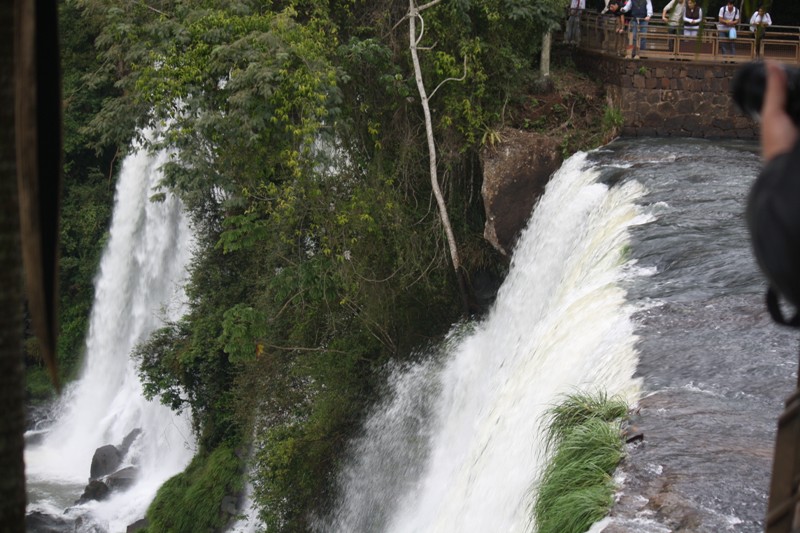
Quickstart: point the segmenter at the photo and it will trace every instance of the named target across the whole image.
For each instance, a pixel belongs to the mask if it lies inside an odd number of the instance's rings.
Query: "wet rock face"
[[[69,520],[62,517],[49,515],[38,511],[30,512],[26,517],[26,533],[62,533],[68,531],[74,531],[75,527],[73,520]]]
[[[93,457],[90,469],[90,479],[95,480],[106,475],[113,473],[119,466],[122,459],[122,455],[116,446],[110,444],[97,448]]]
[[[93,500],[101,500],[107,497],[111,491],[118,491],[127,489],[134,483],[138,474],[138,469],[134,466],[119,468],[133,443],[142,431],[137,428],[130,432],[119,446],[109,444],[97,448],[94,454],[90,468],[90,480],[79,500],[75,501],[77,505]]]
[[[506,128],[500,132],[500,141],[492,147],[487,148],[482,152],[483,174],[482,193],[486,215],[484,236],[498,251],[509,257],[520,232],[524,228],[530,216],[532,208],[543,192],[546,184],[562,162],[559,146],[553,138],[536,133]]]
[[[127,454],[131,446],[139,436],[141,433],[141,428],[135,428],[124,438],[122,442],[118,448],[120,453],[123,457]]]
[[[141,530],[146,528],[149,524],[148,520],[143,518],[127,526],[126,533],[134,533]]]
[[[138,475],[138,471],[136,467],[130,466],[121,469],[107,476],[103,480],[109,488],[111,490],[123,490],[128,488],[133,485]]]
[[[93,480],[89,482],[80,498],[76,502],[76,506],[93,500],[102,500],[106,498],[110,491],[109,487],[103,481],[97,480]]]

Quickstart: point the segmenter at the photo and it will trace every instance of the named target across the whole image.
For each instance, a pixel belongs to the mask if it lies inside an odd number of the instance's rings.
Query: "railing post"
[[[778,428],[776,437],[769,500],[765,528],[765,533],[789,533],[796,530],[800,524],[798,520],[798,512],[800,508],[798,504],[798,473],[800,465],[800,448],[798,444],[800,440],[800,389],[796,389],[785,401],[785,408],[778,420]]]

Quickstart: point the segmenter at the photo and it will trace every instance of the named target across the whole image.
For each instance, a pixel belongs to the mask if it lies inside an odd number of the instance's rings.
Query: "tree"
[[[421,16],[421,12],[438,4],[442,0],[433,0],[422,6],[417,6],[415,0],[409,0],[409,46],[414,67],[415,78],[424,114],[429,160],[429,167],[432,189],[437,202],[439,213],[446,236],[453,268],[457,278],[465,313],[469,312],[469,298],[467,292],[467,284],[459,255],[458,248],[438,178],[436,149],[428,95],[425,88],[418,52],[420,42],[424,35],[424,20]],[[421,23],[420,31],[417,35],[416,24],[418,18]],[[430,94],[431,98],[441,84]],[[466,76],[466,59],[464,77]],[[454,79],[449,78],[441,83]]]
[[[23,456],[24,410],[22,359],[22,256],[25,262],[26,284],[29,310],[42,346],[43,355],[55,380],[55,357],[56,325],[55,316],[59,186],[61,160],[59,67],[56,2],[37,2],[34,8],[33,0],[4,2],[0,9],[0,60],[4,74],[0,83],[0,114],[0,194],[4,201],[0,221],[0,265],[3,281],[0,291],[0,302],[4,310],[0,330],[0,369],[4,411],[0,420],[0,470],[3,474],[0,483],[0,524],[9,532],[23,532],[26,500]]]
[[[10,532],[23,531],[25,507],[23,450],[23,436],[24,424],[22,378],[22,298],[21,267],[15,145],[14,112],[14,89],[12,77],[4,75],[0,80],[0,158],[0,197],[2,204],[0,211],[0,273],[2,280],[0,287],[0,304],[4,310],[0,317],[0,384],[3,409],[0,427],[0,470],[4,473],[0,479],[0,522],[6,526]],[[3,2],[0,6],[0,68],[4,73],[13,72],[14,2]]]

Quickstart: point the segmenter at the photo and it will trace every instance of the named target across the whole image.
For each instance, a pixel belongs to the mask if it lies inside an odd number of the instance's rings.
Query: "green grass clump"
[[[242,481],[238,459],[231,448],[222,445],[209,454],[197,454],[185,471],[169,479],[159,490],[154,501],[147,511],[148,525],[145,532],[154,533],[191,533],[220,530],[229,518],[221,509],[221,502],[226,495],[234,494],[241,489]]]
[[[548,411],[546,418],[548,429],[546,440],[546,449],[551,452],[564,438],[571,431],[591,419],[598,419],[608,422],[615,422],[626,417],[629,410],[627,403],[618,397],[609,399],[605,393],[599,392],[594,394],[586,393],[577,393],[567,396],[565,400]]]
[[[629,409],[626,403],[619,399],[608,399],[605,394],[599,393],[595,395],[579,394],[568,396],[564,402],[550,410],[547,417],[548,429],[545,446],[553,455],[540,481],[533,509],[538,533],[583,533],[594,523],[605,516],[613,503],[614,487],[611,476],[624,455],[619,422],[627,415]]]
[[[602,127],[604,131],[609,132],[615,131],[622,127],[624,123],[624,118],[620,109],[609,105],[604,108],[602,120]]]

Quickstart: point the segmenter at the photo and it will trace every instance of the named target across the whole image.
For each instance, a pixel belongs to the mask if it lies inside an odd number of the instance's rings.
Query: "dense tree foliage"
[[[180,194],[192,215],[199,241],[188,292],[192,309],[179,323],[167,324],[136,351],[146,392],[177,409],[191,407],[202,450],[188,472],[165,486],[150,513],[151,523],[193,524],[192,519],[159,516],[162,509],[192,514],[197,497],[181,495],[181,487],[218,499],[220,492],[206,489],[206,472],[231,472],[231,448],[246,445],[252,450],[255,494],[269,530],[306,531],[311,511],[325,510],[337,460],[380,384],[381,372],[389,358],[410,357],[416,348],[441,335],[462,310],[431,188],[422,113],[409,54],[407,0],[215,0],[185,1],[70,0],[64,6],[74,39],[95,39],[92,54],[83,42],[67,42],[66,49],[79,51],[82,75],[67,100],[79,110],[74,148],[110,164],[107,146],[125,146],[133,134],[149,127],[158,133],[150,148],[169,148],[175,155],[165,169],[164,186]],[[561,18],[564,0],[446,0],[424,12],[421,66],[429,91],[442,186],[467,273],[503,266],[483,240],[478,151],[501,125],[535,73],[541,35]],[[107,175],[94,168],[80,176],[88,185],[74,188],[75,201],[107,206],[91,195],[108,194]],[[68,223],[80,226],[64,246],[75,246],[104,227],[109,213],[85,211]],[[68,251],[77,266],[90,270],[96,262],[97,247]],[[201,519],[214,528],[217,515]]]

